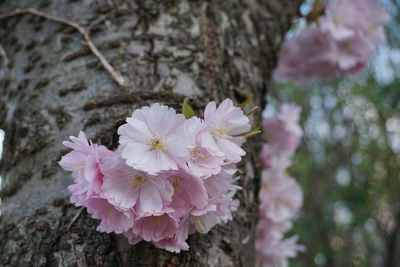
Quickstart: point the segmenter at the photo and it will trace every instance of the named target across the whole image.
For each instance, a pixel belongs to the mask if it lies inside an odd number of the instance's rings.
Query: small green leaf
[[[236,135],[232,136],[235,137],[240,137],[249,138],[254,136],[262,132],[260,129],[260,127],[258,127],[258,128],[250,130],[251,131],[246,132]]]
[[[187,98],[185,98],[183,103],[182,106],[182,114],[186,117],[184,118],[189,119],[193,117],[197,116],[193,109],[188,102],[188,98],[189,100],[188,96]]]
[[[244,114],[247,116],[249,116],[253,113],[258,109],[258,106],[254,106],[254,107],[249,110],[249,111]]]
[[[244,111],[246,107],[253,99],[254,98],[254,94],[252,94],[248,96],[246,100],[242,103],[237,105],[237,107],[241,108]]]

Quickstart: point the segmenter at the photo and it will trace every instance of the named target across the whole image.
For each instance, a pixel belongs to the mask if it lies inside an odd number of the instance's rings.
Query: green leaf
[[[249,116],[253,113],[258,109],[258,106],[254,106],[254,107],[249,110],[249,111],[244,114],[247,116]]]
[[[247,132],[242,133],[237,135],[233,135],[233,137],[242,137],[249,138],[254,136],[262,132],[260,129],[260,127],[255,128],[257,129],[253,129]]]
[[[185,98],[183,103],[182,106],[182,114],[186,117],[184,118],[189,119],[193,117],[197,116],[193,109],[188,102],[189,98],[187,98],[189,97]]]
[[[237,105],[237,107],[241,108],[244,111],[246,107],[253,99],[254,98],[254,94],[252,94],[248,96],[246,100],[242,103]]]

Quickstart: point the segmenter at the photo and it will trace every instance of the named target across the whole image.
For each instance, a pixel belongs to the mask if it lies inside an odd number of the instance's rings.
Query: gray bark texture
[[[223,0],[216,1],[156,0],[137,1],[128,0],[0,0],[0,16],[18,7],[31,7],[60,18],[71,20],[90,30],[93,42],[117,71],[130,83],[127,89],[118,86],[83,42],[82,35],[71,27],[29,14],[23,14],[0,20],[0,43],[9,62],[2,55],[0,74],[0,129],[6,130],[3,158],[0,163],[0,174],[3,178],[0,226],[0,266],[253,266],[255,257],[254,242],[257,217],[257,198],[259,175],[257,159],[260,137],[248,140],[244,148],[249,152],[239,167],[243,171],[239,183],[244,188],[238,195],[241,205],[232,222],[218,226],[206,235],[196,234],[189,238],[190,250],[179,254],[169,253],[143,241],[131,247],[124,237],[96,232],[98,222],[69,203],[67,187],[72,181],[70,174],[62,170],[56,162],[68,151],[60,143],[83,129],[91,139],[112,149],[116,148],[118,141],[116,130],[133,109],[156,102],[166,104],[179,110],[184,98],[188,96],[194,108],[199,112],[210,99],[220,101],[228,97],[239,103],[253,92],[256,105],[263,107],[271,72],[276,63],[276,56],[284,35],[297,13],[300,0]],[[252,117],[253,125],[259,125],[261,112],[257,111]]]

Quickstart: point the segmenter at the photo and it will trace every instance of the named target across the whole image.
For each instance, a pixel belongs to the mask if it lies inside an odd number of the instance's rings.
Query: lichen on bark
[[[91,36],[94,43],[116,70],[132,83],[131,88],[122,88],[115,84],[96,58],[82,43],[82,36],[70,27],[30,15],[20,15],[0,21],[0,41],[9,59],[9,64],[0,71],[0,128],[6,131],[3,159],[0,163],[0,174],[3,178],[2,199],[2,215],[0,219],[0,265],[10,266],[254,266],[254,233],[257,217],[257,184],[259,175],[257,160],[259,138],[249,140],[245,147],[248,153],[240,167],[244,172],[239,182],[244,189],[238,195],[241,205],[232,222],[217,227],[205,235],[196,234],[189,238],[191,250],[178,254],[169,253],[144,242],[130,247],[124,237],[100,233],[95,230],[98,223],[83,212],[70,228],[67,227],[79,210],[68,203],[67,187],[72,181],[68,174],[58,167],[57,162],[66,151],[61,142],[82,129],[95,141],[114,149],[117,143],[116,129],[135,108],[155,102],[166,104],[179,110],[184,97],[190,97],[194,108],[199,112],[210,99],[220,101],[228,96],[238,103],[254,93],[256,105],[263,107],[271,72],[276,63],[276,53],[301,1],[283,0],[170,1],[152,0],[147,1],[65,0],[56,1],[0,0],[0,15],[18,7],[32,7],[47,13],[74,21],[87,28],[91,26]],[[260,122],[260,111],[251,117],[254,125]],[[103,21],[92,26],[102,16]]]

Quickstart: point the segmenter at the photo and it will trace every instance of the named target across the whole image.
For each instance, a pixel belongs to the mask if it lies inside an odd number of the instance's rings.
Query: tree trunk
[[[129,266],[253,266],[255,257],[254,242],[257,214],[257,198],[258,184],[257,152],[260,138],[247,141],[245,148],[248,153],[240,167],[244,172],[239,183],[244,188],[238,195],[241,205],[232,222],[218,226],[206,235],[196,234],[189,238],[190,250],[179,254],[169,253],[144,242],[131,247],[122,236],[100,233],[95,230],[98,222],[69,203],[67,187],[72,181],[70,174],[60,169],[57,162],[66,150],[60,143],[83,129],[92,140],[113,149],[118,145],[116,130],[133,109],[155,102],[164,103],[179,110],[184,97],[189,96],[195,109],[202,110],[210,99],[219,101],[228,97],[239,103],[253,92],[256,106],[263,106],[271,72],[276,62],[276,55],[283,37],[297,11],[300,0],[222,0],[218,1],[156,0],[137,1],[127,0],[60,0],[56,1],[0,0],[0,16],[18,7],[31,7],[57,17],[73,21],[90,30],[93,42],[111,64],[130,84],[124,88],[115,83],[83,41],[82,35],[72,27],[29,14],[23,14],[2,19],[0,23],[0,43],[4,50],[1,63],[5,63],[0,72],[0,128],[5,130],[4,152],[0,167],[0,174],[3,178],[0,229],[0,266]],[[260,114],[260,110],[253,117],[253,125],[260,125]]]

